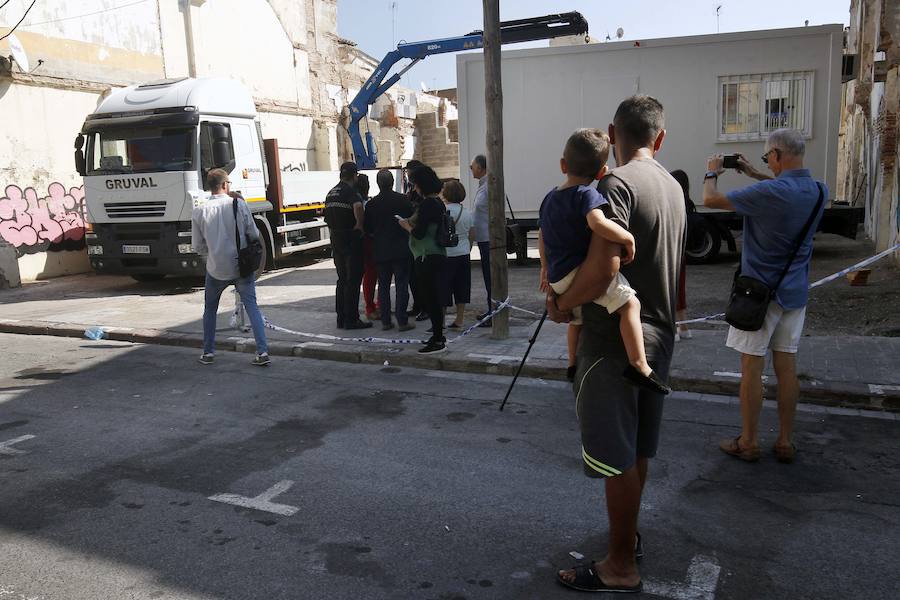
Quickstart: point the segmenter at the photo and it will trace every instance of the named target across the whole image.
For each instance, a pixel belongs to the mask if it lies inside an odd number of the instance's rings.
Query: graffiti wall
[[[56,182],[49,184],[46,196],[40,196],[34,188],[30,187],[23,189],[15,185],[10,185],[5,188],[3,197],[0,197],[0,236],[15,247],[19,257],[44,252],[57,252],[69,250],[80,250],[85,247],[84,202],[84,186],[71,188],[67,191],[61,183]]]

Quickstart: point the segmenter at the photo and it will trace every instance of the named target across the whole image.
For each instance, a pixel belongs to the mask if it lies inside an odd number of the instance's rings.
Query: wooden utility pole
[[[486,151],[488,178],[487,184],[489,212],[490,253],[492,296],[494,301],[501,302],[508,297],[508,281],[506,245],[506,220],[504,200],[505,196],[503,170],[503,100],[501,76],[501,52],[499,0],[483,0],[484,31],[483,36],[483,47],[485,71],[486,139]],[[493,317],[491,338],[496,339],[507,339],[509,334],[509,310],[504,310]]]

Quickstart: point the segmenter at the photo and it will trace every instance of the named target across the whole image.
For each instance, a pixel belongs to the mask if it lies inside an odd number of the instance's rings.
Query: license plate
[[[122,252],[125,254],[150,254],[150,245],[122,245]]]

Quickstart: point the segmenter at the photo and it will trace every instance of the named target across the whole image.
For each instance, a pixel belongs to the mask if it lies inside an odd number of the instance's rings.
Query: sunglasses
[[[769,157],[772,152],[776,152],[776,156],[780,161],[780,149],[772,148],[765,153],[761,158],[764,164],[769,164]]]

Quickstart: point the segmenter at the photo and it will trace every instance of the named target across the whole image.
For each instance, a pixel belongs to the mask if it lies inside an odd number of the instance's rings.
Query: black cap
[[[348,161],[341,164],[340,169],[340,177],[344,178],[358,173],[358,168],[356,164],[352,161]]]

